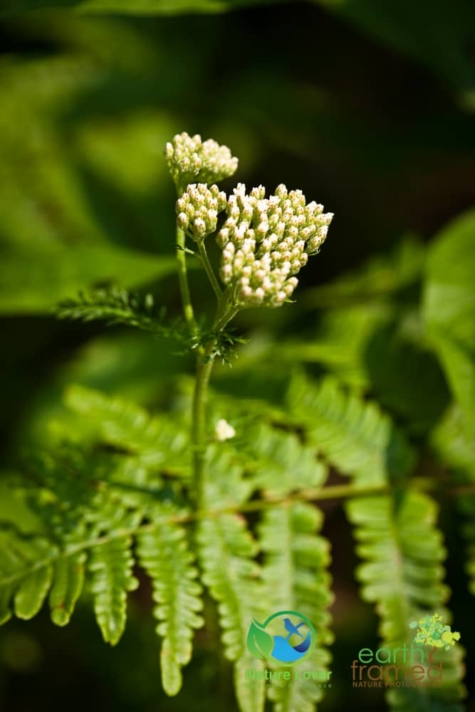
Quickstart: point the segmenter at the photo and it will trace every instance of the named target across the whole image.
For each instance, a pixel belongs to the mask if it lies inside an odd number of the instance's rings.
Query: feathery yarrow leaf
[[[148,294],[142,297],[117,288],[107,289],[99,289],[88,293],[80,292],[76,298],[70,298],[59,303],[55,312],[56,316],[61,319],[79,320],[84,322],[99,321],[105,321],[108,326],[120,324],[128,325],[160,336],[184,340],[186,334],[182,321],[176,320],[170,324],[165,324],[165,311],[163,307],[157,310],[154,303],[153,294]]]

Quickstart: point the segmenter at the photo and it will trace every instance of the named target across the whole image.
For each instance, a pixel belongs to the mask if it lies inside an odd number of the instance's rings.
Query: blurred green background
[[[448,380],[429,351],[418,361],[410,344],[420,330],[418,311],[426,251],[445,225],[475,205],[475,6],[472,2],[351,0],[276,4],[197,2],[114,1],[64,2],[0,0],[0,282],[2,467],[5,472],[24,443],[40,442],[49,417],[56,412],[64,384],[77,381],[135,399],[153,408],[167,400],[168,378],[189,368],[189,362],[157,341],[122,329],[58,322],[51,313],[56,303],[83,288],[113,284],[152,291],[172,316],[180,313],[174,270],[174,191],[163,160],[164,143],[182,130],[227,144],[240,159],[237,181],[273,188],[281,182],[324,204],[336,216],[321,254],[304,270],[294,306],[275,311],[253,310],[238,322],[243,333],[253,334],[253,348],[241,368],[249,391],[266,392],[266,373],[257,367],[272,333],[279,333],[279,345],[308,342],[314,369],[337,373],[343,382],[359,391],[368,389],[425,450],[424,439],[450,401]],[[197,634],[195,658],[185,673],[185,688],[177,699],[167,699],[160,690],[157,641],[150,618],[150,592],[145,581],[132,598],[128,630],[116,650],[103,645],[89,606],[82,604],[67,629],[54,629],[45,613],[31,623],[11,622],[0,631],[0,711],[5,712],[51,712],[82,709],[148,712],[234,708],[230,667],[220,658],[216,620]],[[327,505],[326,533],[333,542],[335,593],[334,687],[321,709],[338,710],[350,700],[373,710],[385,708],[378,693],[351,692],[348,670],[356,648],[377,646],[375,619],[369,607],[358,601],[350,534],[338,505]],[[473,604],[467,592],[453,518],[447,516],[448,574],[454,593],[452,608],[467,651],[468,680],[475,675]],[[24,523],[28,516],[14,506],[0,480],[0,514]],[[200,270],[192,270],[192,287],[205,303],[210,297]],[[395,329],[413,336],[392,349]],[[228,373],[222,369],[217,376],[223,388],[234,388]],[[350,270],[357,274],[343,289],[337,280]],[[245,367],[255,359],[257,387]],[[473,691],[466,708],[475,711]],[[318,334],[327,345],[318,351]]]

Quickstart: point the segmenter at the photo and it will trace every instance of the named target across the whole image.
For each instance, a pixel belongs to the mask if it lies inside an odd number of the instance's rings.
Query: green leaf
[[[163,14],[167,15],[191,12],[216,13],[247,5],[264,4],[271,0],[260,0],[259,4],[256,0],[18,0],[4,0],[0,14],[11,14],[41,8],[52,7],[77,9],[87,13],[115,13],[144,15]]]
[[[112,398],[98,391],[74,384],[67,389],[65,399],[67,406],[87,420],[88,424],[93,426],[96,437],[111,445],[130,450],[144,466],[156,469],[160,467],[186,475],[189,466],[188,447],[188,435],[184,433],[179,423],[174,423],[171,417],[157,416],[153,417],[144,409],[134,403],[118,398]]]
[[[256,684],[250,684],[245,678],[247,669],[251,667],[259,671],[264,670],[264,663],[253,658],[247,650],[234,664],[234,685],[236,692],[240,712],[263,712],[265,705],[265,686],[264,681]]]
[[[202,587],[196,580],[198,573],[194,563],[194,558],[189,549],[185,530],[181,526],[167,522],[164,517],[156,516],[154,520],[154,529],[138,535],[138,559],[152,580],[155,601],[154,616],[159,622],[156,631],[163,639],[161,654],[161,668],[163,689],[170,696],[178,694],[182,685],[181,667],[187,664],[191,658],[193,630],[203,625],[203,619],[198,613],[202,608]]]
[[[442,535],[436,525],[437,504],[425,494],[407,490],[394,495],[355,499],[346,504],[348,518],[355,525],[356,551],[363,561],[356,571],[357,579],[362,583],[362,599],[376,604],[376,611],[380,619],[380,634],[385,648],[393,649],[412,642],[411,623],[432,611],[447,617],[448,613],[443,607],[451,592],[443,582],[444,570],[442,563],[446,556]],[[444,678],[439,687],[390,690],[388,694],[391,709],[407,712],[423,712],[429,708],[448,712],[463,712],[458,702],[464,694],[460,681],[463,674],[462,649],[457,646],[443,653]]]
[[[246,519],[240,514],[223,513],[201,518],[198,524],[198,551],[203,573],[202,578],[212,597],[217,602],[225,657],[235,662],[234,675],[235,688],[241,712],[263,712],[265,701],[265,689],[263,685],[250,686],[245,678],[245,669],[256,662],[246,648],[248,630],[253,620],[263,619],[262,601],[259,583],[259,567],[255,559],[258,549],[256,542],[249,529]],[[244,503],[253,488],[243,478],[242,467],[234,464],[232,455],[218,446],[210,447],[205,465],[204,500],[211,511]]]
[[[289,389],[288,400],[291,418],[304,427],[313,446],[318,449],[332,465],[336,466],[342,473],[353,476],[359,484],[377,485],[387,483],[390,477],[398,477],[408,473],[412,467],[414,456],[412,450],[401,433],[394,427],[389,418],[380,411],[376,404],[344,391],[335,379],[328,377],[323,379],[318,385],[299,373],[294,379]]]
[[[403,420],[410,431],[418,434],[425,433],[433,427],[449,402],[450,394],[442,371],[435,355],[416,339],[411,338],[404,331],[403,324],[399,323],[376,329],[367,344],[365,357],[371,389],[382,406]]]
[[[12,598],[15,615],[19,618],[27,620],[33,618],[41,608],[49,590],[53,575],[52,565],[58,554],[57,548],[43,537],[36,537],[32,535],[22,535],[12,528],[5,535],[6,541],[0,550],[0,622],[6,622],[11,616],[11,606]]]
[[[28,251],[8,251],[2,255],[0,290],[0,312],[7,313],[37,314],[48,313],[58,302],[74,295],[81,290],[90,290],[102,283],[117,283],[124,287],[133,287],[168,276],[175,271],[175,262],[173,258],[166,256],[159,257],[118,247],[89,246],[85,247],[36,249],[31,247]]]
[[[266,601],[271,611],[288,610],[297,611],[307,617],[314,627],[317,637],[315,650],[299,665],[299,672],[320,670],[322,683],[326,678],[330,656],[327,648],[333,638],[329,630],[331,618],[328,609],[334,599],[330,590],[331,579],[328,569],[331,560],[329,542],[317,533],[323,525],[323,513],[315,506],[297,501],[291,504],[277,505],[265,510],[259,527],[260,543],[264,556],[262,570]],[[290,681],[281,686],[277,680],[268,691],[276,712],[314,712],[316,702],[323,697],[324,690],[294,676]]]
[[[252,482],[258,487],[275,496],[280,496],[296,490],[320,487],[324,484],[328,474],[327,467],[316,459],[316,448],[303,443],[295,432],[290,432],[272,427],[264,422],[253,426],[247,426],[243,435],[236,440],[236,456],[244,461],[247,469],[252,473]]]
[[[261,659],[266,658],[272,651],[274,642],[272,636],[268,634],[262,626],[254,619],[249,629],[247,640],[247,648],[256,658]]]
[[[69,623],[72,614],[76,603],[81,593],[84,582],[86,554],[82,552],[76,555],[60,557],[54,564],[54,581],[49,596],[49,603],[51,610],[51,618],[54,623],[59,626],[63,626]]]
[[[49,566],[44,566],[39,568],[27,576],[21,583],[14,597],[14,605],[16,617],[28,620],[34,617],[39,611],[48,592],[52,579],[52,568]]]
[[[126,291],[112,288],[108,290],[96,290],[87,294],[81,292],[77,297],[60,302],[56,311],[56,316],[63,319],[80,320],[87,322],[101,320],[108,325],[123,324],[166,337],[184,338],[184,332],[175,327],[165,325],[164,321],[165,309],[157,310],[154,305],[153,295],[148,294],[144,297],[132,294]]]
[[[236,693],[240,704],[241,712],[263,712],[265,699],[264,687],[260,685],[251,693],[244,675],[245,668],[254,662],[246,647],[247,635],[249,627],[256,616],[261,617],[262,609],[261,593],[258,585],[259,568],[254,559],[257,552],[257,545],[247,527],[247,523],[241,515],[229,514],[222,514],[201,520],[198,527],[198,537],[199,553],[203,574],[202,578],[212,597],[217,603],[225,657],[235,662],[234,676]],[[212,499],[208,505],[213,506]]]
[[[475,496],[473,492],[473,486],[475,482],[475,441],[470,432],[459,406],[454,406],[449,409],[436,429],[432,434],[432,446],[441,462],[450,468],[451,479],[461,485],[456,502],[457,507],[462,516],[463,520],[461,531],[467,543],[465,568],[469,578],[469,590],[475,596]],[[468,485],[472,492],[464,492],[464,485]]]
[[[425,256],[425,246],[416,238],[408,236],[402,239],[390,254],[377,255],[368,260],[362,267],[338,277],[331,282],[308,290],[303,297],[303,306],[320,309],[331,307],[341,309],[340,315],[345,318],[342,307],[352,310],[363,305],[369,313],[379,314],[373,310],[379,306],[379,313],[385,301],[419,282],[422,276]],[[365,310],[356,310],[356,315],[364,322]],[[339,336],[335,329],[334,338]]]
[[[134,562],[131,552],[132,539],[128,536],[110,538],[105,543],[94,546],[91,551],[88,567],[92,575],[91,589],[94,596],[94,607],[96,618],[105,641],[113,645],[117,644],[125,628],[127,592],[137,589],[138,582],[132,575],[132,569]]]
[[[450,467],[458,482],[463,483],[475,483],[475,440],[459,406],[454,405],[445,412],[443,418],[431,435],[431,443],[434,451],[442,463]]]
[[[439,357],[454,395],[472,427],[475,436],[475,289],[473,276],[475,272],[475,211],[471,211],[449,224],[441,233],[431,247],[427,265],[423,299],[423,313],[428,335]]]

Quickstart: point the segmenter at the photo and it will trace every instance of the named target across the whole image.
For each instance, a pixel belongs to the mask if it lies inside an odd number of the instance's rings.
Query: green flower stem
[[[204,465],[207,447],[206,408],[208,386],[213,366],[213,360],[211,355],[218,341],[215,337],[207,344],[206,348],[200,347],[197,354],[196,378],[193,399],[191,437],[193,453],[193,498],[197,509],[202,508],[204,503],[203,491],[204,477]],[[178,275],[184,315],[192,336],[198,331],[190,294],[186,263],[185,243],[186,237],[184,231],[177,226],[177,251]],[[218,308],[213,330],[219,333],[237,313],[237,309],[229,305],[220,287],[208,257],[204,244],[200,242],[199,251],[206,271],[218,299]]]
[[[204,468],[207,446],[206,408],[209,382],[214,362],[210,355],[212,349],[216,343],[214,339],[206,351],[204,360],[198,356],[197,363],[196,376],[192,410],[192,435],[193,457],[193,496],[197,510],[203,508],[204,504]]]
[[[178,266],[178,276],[184,314],[191,336],[197,332],[197,326],[191,301],[187,272],[185,248],[185,233],[177,226],[177,234],[176,241],[177,247],[176,254]]]
[[[222,295],[222,291],[209,259],[205,245],[203,240],[198,243],[199,253],[201,257],[205,270],[218,300],[220,300]]]
[[[234,317],[239,312],[239,307],[230,306],[227,311],[226,310],[222,316],[218,316],[215,322],[214,328],[216,332],[222,331],[225,327]]]
[[[218,340],[214,338],[208,344],[203,355],[198,354],[195,385],[193,398],[192,415],[193,476],[193,493],[196,510],[202,509],[205,503],[204,490],[204,466],[207,448],[207,432],[206,409],[209,383],[213,367],[214,360],[211,356]],[[214,326],[215,332],[220,332],[237,313],[238,308],[231,308],[220,316],[221,308],[220,302]]]

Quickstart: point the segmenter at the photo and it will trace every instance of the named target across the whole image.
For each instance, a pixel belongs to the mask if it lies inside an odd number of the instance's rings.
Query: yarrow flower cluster
[[[265,199],[265,187],[253,188],[248,195],[244,184],[239,184],[227,201],[226,209],[227,219],[216,237],[219,246],[223,249],[220,274],[222,281],[232,287],[235,305],[259,305],[277,307],[290,297],[299,282],[295,276],[307,262],[309,256],[317,253],[325,239],[333,214],[323,212],[323,206],[314,202],[308,204],[301,190],[290,191],[283,185],[279,185],[274,194]]]
[[[214,183],[234,174],[238,165],[238,159],[233,156],[228,146],[220,145],[212,139],[207,140],[203,142],[200,135],[190,136],[185,132],[175,136],[172,141],[166,144],[165,156],[172,178],[177,186],[184,186],[190,182],[203,183]]]
[[[165,157],[179,194],[176,206],[178,228],[198,243],[201,257],[217,295],[220,299],[220,288],[203,244],[204,239],[209,235],[217,232],[216,240],[222,251],[220,271],[221,280],[226,285],[225,296],[232,307],[261,306],[278,307],[291,297],[298,283],[296,276],[311,255],[317,254],[325,238],[334,214],[323,212],[323,206],[313,201],[308,204],[301,190],[288,191],[284,185],[279,185],[274,194],[266,198],[264,186],[254,187],[248,195],[244,184],[239,184],[229,197],[217,187],[216,182],[233,174],[237,170],[238,161],[227,146],[221,146],[212,139],[203,142],[199,134],[191,137],[186,133],[176,135],[166,146]],[[227,216],[218,233],[218,217],[223,210]]]
[[[190,184],[178,200],[176,206],[178,226],[197,242],[201,241],[208,235],[215,232],[217,227],[218,214],[226,208],[226,194],[215,185],[208,187],[203,183],[198,184]]]

